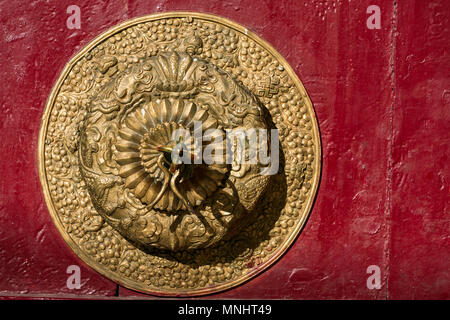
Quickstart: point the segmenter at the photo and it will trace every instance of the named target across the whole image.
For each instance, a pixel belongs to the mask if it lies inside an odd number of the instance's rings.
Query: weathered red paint
[[[450,58],[450,30],[448,26],[450,19],[450,3],[443,1],[417,1],[414,6],[399,5],[397,26],[398,34],[395,41],[395,94],[392,106],[393,129],[392,164],[392,206],[390,224],[391,236],[389,258],[389,293],[391,298],[429,298],[450,299],[450,196],[450,167],[449,163],[450,137]]]
[[[132,291],[118,287],[83,264],[63,241],[52,223],[43,199],[37,170],[37,142],[41,116],[52,86],[67,61],[83,46],[100,33],[127,19],[160,11],[187,10],[218,14],[244,25],[272,44],[288,61],[300,77],[314,104],[322,136],[323,154],[323,172],[317,200],[306,226],[296,242],[281,260],[263,274],[241,286],[208,298],[379,299],[450,298],[449,187],[450,175],[448,153],[450,125],[449,34],[450,2],[443,0],[421,1],[376,1],[381,10],[381,30],[369,30],[366,26],[367,8],[373,1],[258,1],[244,0],[202,1],[198,0],[146,1],[69,1],[1,2],[0,22],[2,26],[0,54],[1,70],[0,159],[0,296],[16,297],[131,296],[143,296]],[[66,29],[66,7],[76,3],[81,9],[82,22],[81,30]],[[68,290],[66,268],[72,264],[81,265],[82,285],[81,290]],[[369,290],[366,286],[368,265],[379,265],[382,275],[381,290]]]

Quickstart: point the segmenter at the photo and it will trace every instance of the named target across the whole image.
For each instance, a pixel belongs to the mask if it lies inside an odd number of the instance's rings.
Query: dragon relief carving
[[[117,59],[107,57],[96,63],[99,72],[110,75],[110,80],[89,101],[87,114],[79,128],[80,140],[78,152],[81,173],[95,207],[104,220],[129,240],[149,249],[153,248],[174,251],[211,247],[237,233],[244,224],[257,216],[256,205],[269,184],[269,177],[259,174],[259,164],[228,164],[224,161],[210,164],[198,160],[206,147],[225,152],[226,131],[231,129],[268,128],[264,110],[257,98],[229,74],[211,63],[196,56],[202,49],[202,39],[194,35],[185,39],[178,47],[159,52],[122,71],[117,68]],[[197,131],[204,133],[213,128],[222,137],[212,136],[198,147],[193,138]],[[178,154],[191,159],[191,163],[176,163],[172,157],[174,149],[181,140],[187,147]],[[181,129],[191,135],[174,139],[174,133]]]

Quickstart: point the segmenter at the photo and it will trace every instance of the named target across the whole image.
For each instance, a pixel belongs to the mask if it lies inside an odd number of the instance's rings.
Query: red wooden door
[[[37,166],[37,145],[40,123],[46,100],[54,82],[70,57],[101,32],[127,19],[156,12],[177,10],[205,12],[220,15],[244,25],[272,44],[289,62],[303,82],[315,107],[323,145],[323,172],[316,201],[306,226],[295,243],[281,260],[263,274],[243,285],[209,298],[376,299],[450,298],[450,275],[449,209],[450,173],[449,161],[450,125],[449,35],[450,2],[444,0],[372,1],[287,0],[269,1],[234,0],[212,1],[191,0],[125,1],[64,1],[42,2],[1,1],[0,72],[2,80],[0,119],[0,297],[55,297],[143,296],[119,286],[86,267],[63,241],[52,222],[42,195]],[[68,265],[79,265],[81,269],[81,289],[69,289],[66,284]],[[78,5],[81,16],[81,29],[67,29],[68,5]],[[380,287],[368,285],[373,279],[378,267],[380,271]],[[379,29],[375,20],[376,11],[368,10],[369,5],[377,5],[380,13]]]

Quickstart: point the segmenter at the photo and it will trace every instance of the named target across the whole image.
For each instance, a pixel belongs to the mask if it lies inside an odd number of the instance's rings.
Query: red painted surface
[[[47,1],[22,2],[0,1],[0,53],[2,85],[0,95],[0,297],[60,297],[143,296],[116,285],[85,266],[65,244],[50,219],[39,184],[37,164],[37,142],[41,116],[52,86],[67,61],[83,46],[100,33],[127,19],[160,11],[187,10],[218,14],[244,25],[272,44],[288,61],[300,77],[314,104],[322,136],[323,152],[323,174],[316,202],[306,226],[297,241],[282,259],[263,274],[241,286],[208,298],[379,299],[450,298],[449,147],[450,133],[449,27],[450,3],[444,0],[422,1],[376,1],[381,10],[381,30],[370,30],[366,28],[367,8],[373,1],[253,1],[249,0],[197,1],[79,1]],[[66,268],[72,264],[81,265],[82,285],[81,290],[68,290]],[[81,30],[66,29],[66,7],[76,3],[81,9]],[[382,286],[380,290],[369,290],[366,285],[368,265],[377,265],[381,268]]]
[[[418,1],[414,6],[403,5],[398,8],[398,35],[396,40],[395,73],[395,94],[393,108],[392,186],[391,235],[389,261],[390,272],[389,283],[390,298],[398,298],[431,297],[449,299],[450,295],[450,196],[450,76],[450,30],[448,26],[450,19],[450,2],[430,2]]]

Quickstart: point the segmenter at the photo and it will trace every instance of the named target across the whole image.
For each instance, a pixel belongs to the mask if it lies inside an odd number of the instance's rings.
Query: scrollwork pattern
[[[278,54],[243,28],[211,16],[179,13],[174,15],[152,16],[128,24],[104,36],[102,41],[91,45],[71,62],[70,70],[62,78],[46,108],[45,125],[42,130],[40,156],[42,181],[51,213],[60,224],[60,231],[69,235],[71,247],[89,257],[87,263],[109,277],[131,288],[160,295],[193,295],[214,292],[240,283],[274,261],[291,243],[293,234],[303,225],[316,189],[320,170],[320,142],[311,103],[299,81]],[[144,188],[135,190],[148,174],[160,184],[168,177],[153,170],[156,159],[142,160],[145,152],[152,148],[145,140],[146,133],[137,138],[134,120],[154,105],[163,110],[162,101],[169,101],[171,111],[176,103],[195,104],[197,112],[206,113],[214,128],[221,130],[240,128],[278,128],[280,138],[280,171],[274,177],[259,176],[259,166],[234,164],[221,167],[213,180],[217,182],[215,186],[189,185],[197,194],[187,195],[185,188],[181,194],[189,201],[174,203],[175,193],[155,203],[141,196]],[[139,179],[133,181],[122,167],[137,160],[144,169]],[[138,142],[143,151],[136,155],[129,149],[119,147],[124,143]],[[163,117],[159,130],[167,131],[172,119]],[[176,126],[184,126],[183,121],[175,121]],[[165,144],[171,144],[168,135]],[[199,190],[209,191],[204,195]]]

